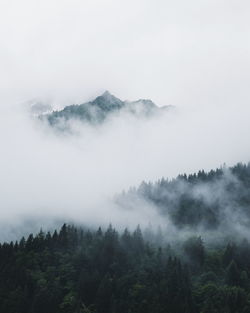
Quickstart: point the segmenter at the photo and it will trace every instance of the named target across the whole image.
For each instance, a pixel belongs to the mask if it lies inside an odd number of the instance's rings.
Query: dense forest
[[[246,239],[238,243],[229,242],[226,246],[212,250],[207,248],[201,237],[188,238],[177,246],[173,243],[159,246],[145,240],[139,226],[132,233],[126,229],[119,234],[111,225],[106,229],[89,230],[64,224],[60,230],[53,233],[40,231],[36,236],[31,234],[27,239],[23,238],[18,242],[3,243],[0,247],[0,312],[9,313],[55,313],[59,312],[72,313],[167,313],[216,313],[231,313],[250,312],[250,245]]]
[[[138,227],[133,231],[127,229],[118,231],[111,226],[94,229],[79,225],[63,225],[60,229],[45,233],[41,230],[38,234],[32,234],[16,242],[0,243],[0,313],[55,313],[59,312],[74,313],[250,313],[250,254],[249,231],[250,207],[250,165],[239,164],[231,168],[224,167],[207,173],[201,171],[192,175],[181,175],[172,180],[162,179],[155,183],[142,183],[139,188],[133,188],[116,197],[116,202],[124,209],[132,205],[132,209],[136,209],[137,199],[142,199],[154,207],[159,213],[163,221],[170,220],[175,229],[173,234],[168,227],[158,228],[154,225],[142,230]],[[208,238],[207,233],[212,234],[212,242]]]
[[[174,225],[182,229],[186,227],[193,229],[197,229],[214,230],[218,229],[226,233],[232,233],[232,227],[236,233],[236,225],[239,225],[238,230],[240,233],[244,230],[248,231],[250,223],[250,164],[239,164],[230,168],[225,166],[211,171],[207,173],[203,170],[191,175],[181,174],[175,179],[169,180],[163,178],[155,183],[148,183],[144,182],[137,188],[131,188],[128,192],[124,192],[116,197],[117,204],[124,208],[136,209],[137,198],[144,200],[160,213],[162,217],[170,218]]]

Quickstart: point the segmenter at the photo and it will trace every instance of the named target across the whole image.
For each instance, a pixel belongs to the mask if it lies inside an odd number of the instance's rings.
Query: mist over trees
[[[0,312],[11,313],[43,313],[47,312],[88,313],[163,313],[167,312],[174,313],[184,312],[189,313],[245,313],[250,312],[250,252],[249,233],[247,228],[249,224],[250,184],[250,164],[238,164],[230,169],[225,166],[207,173],[203,171],[190,175],[181,175],[172,180],[162,179],[153,184],[143,182],[137,189],[131,188],[127,193],[123,193],[115,198],[120,210],[136,210],[131,204],[147,204],[159,211],[163,221],[161,226],[154,225],[154,221],[145,228],[117,230],[112,226],[99,228],[86,226],[63,225],[60,230],[44,231],[24,237],[15,242],[1,242],[0,247]]]
[[[57,130],[62,131],[71,130],[72,122],[77,120],[83,123],[88,123],[94,126],[101,124],[108,118],[113,117],[117,114],[130,115],[139,118],[152,118],[160,115],[172,108],[171,105],[160,107],[156,106],[150,99],[140,99],[136,101],[123,101],[106,91],[103,94],[97,97],[92,101],[80,104],[69,105],[61,110],[39,115],[40,120],[47,122]]]
[[[132,0],[62,0],[2,0],[0,4],[0,274],[0,313],[250,313],[250,162],[250,122],[250,94],[249,90],[250,72],[250,1],[224,0],[217,1],[181,0],[174,1]],[[223,163],[229,165],[217,169]]]
[[[161,313],[166,312],[177,313],[181,312],[194,313],[202,312],[207,313],[214,313],[218,312],[229,313],[250,312],[250,244],[246,239],[238,244],[230,242],[225,246],[212,250],[207,248],[201,237],[188,238],[179,245],[175,244],[167,244],[159,245],[145,239],[139,226],[132,233],[127,229],[119,233],[111,225],[106,229],[89,230],[64,224],[59,231],[45,233],[41,230],[37,235],[31,234],[17,242],[4,243],[0,245],[0,311],[7,313],[45,313],[49,312],[82,313],[103,313],[110,312],[125,313],[129,312],[138,313]]]
[[[221,236],[230,236],[240,236],[249,235],[250,209],[250,164],[242,164],[240,163],[235,166],[228,168],[224,166],[220,168],[206,172],[202,170],[197,173],[189,175],[183,174],[172,180],[162,178],[155,183],[148,183],[144,182],[137,188],[132,188],[116,197],[116,203],[125,209],[130,205],[130,209],[136,210],[136,199],[142,199],[153,206],[153,208],[159,212],[163,219],[169,220],[180,230],[190,229],[204,232],[208,231],[213,232],[219,231]]]

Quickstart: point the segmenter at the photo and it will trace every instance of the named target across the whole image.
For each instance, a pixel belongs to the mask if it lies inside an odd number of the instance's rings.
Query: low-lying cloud
[[[109,119],[102,125],[93,127],[76,121],[72,121],[74,132],[70,134],[60,134],[35,117],[31,117],[27,111],[20,106],[2,107],[0,117],[1,130],[0,135],[1,148],[0,179],[1,223],[11,223],[33,217],[37,219],[55,219],[71,220],[91,225],[111,222],[118,225],[146,225],[150,222],[162,223],[161,219],[153,208],[144,203],[133,211],[120,211],[112,201],[114,195],[133,186],[137,186],[143,181],[154,181],[164,176],[170,178],[184,172],[191,173],[200,169],[208,170],[224,164],[231,165],[239,161],[249,161],[249,143],[247,135],[250,130],[248,119],[248,108],[242,106],[240,110],[230,107],[226,110],[210,108],[181,110],[176,108],[160,116],[149,119],[142,119],[126,114],[121,114]]]
[[[170,178],[185,172],[189,173],[202,169],[208,170],[224,163],[231,165],[239,161],[246,162],[250,160],[249,133],[249,75],[250,71],[249,50],[249,1],[223,0],[201,1],[197,0],[159,1],[72,0],[16,1],[2,0],[0,6],[0,154],[0,224],[11,225],[33,216],[40,219],[42,225],[44,219],[71,219],[88,223],[114,222],[128,224],[146,223],[150,220],[159,220],[154,211],[142,205],[136,213],[120,212],[113,205],[112,199],[114,194],[140,184],[142,180],[153,181],[163,176]],[[36,97],[58,109],[68,104],[85,102],[102,93],[106,88],[122,99],[150,98],[161,106],[172,104],[177,108],[163,116],[146,121],[123,114],[106,122],[99,127],[91,127],[73,122],[74,135],[59,135],[36,119],[30,117],[26,106],[20,104]]]

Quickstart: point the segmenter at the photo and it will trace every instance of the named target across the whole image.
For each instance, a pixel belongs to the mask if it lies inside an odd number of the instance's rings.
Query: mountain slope
[[[163,218],[170,219],[173,224],[179,229],[188,228],[194,230],[200,229],[207,230],[216,230],[222,234],[230,234],[235,237],[249,235],[250,215],[250,164],[245,165],[240,163],[235,166],[230,168],[225,167],[208,172],[200,171],[196,174],[190,175],[181,175],[170,181],[166,179],[162,179],[153,184],[144,182],[137,189],[132,188],[127,192],[117,196],[116,200],[119,205],[124,208],[128,208],[137,209],[138,198],[145,201],[160,213]]]
[[[63,121],[67,121],[75,119],[79,120],[83,122],[88,122],[92,124],[99,124],[103,122],[106,118],[117,113],[122,112],[130,114],[139,117],[150,117],[171,108],[171,106],[165,106],[161,108],[155,105],[151,100],[143,99],[131,102],[129,101],[123,101],[106,91],[103,94],[92,101],[88,102],[78,105],[71,105],[67,106],[62,110],[53,112],[42,116],[43,119],[46,118],[51,126],[55,126],[59,125]]]

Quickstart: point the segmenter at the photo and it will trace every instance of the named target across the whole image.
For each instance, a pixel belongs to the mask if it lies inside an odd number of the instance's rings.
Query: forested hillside
[[[162,227],[157,230],[157,224],[142,230],[138,227],[133,231],[127,229],[119,231],[112,227],[95,229],[64,224],[60,230],[45,233],[41,230],[37,235],[32,234],[20,241],[0,244],[0,312],[9,313],[60,313],[181,313],[250,313],[250,247],[249,238],[250,200],[250,165],[239,164],[231,168],[224,167],[207,173],[201,171],[192,175],[182,175],[172,180],[162,179],[155,183],[142,183],[138,189],[133,188],[117,197],[116,202],[124,209],[134,204],[132,209],[136,210],[137,199],[141,199],[159,212],[163,220]],[[169,221],[174,225],[174,231],[170,226]],[[212,234],[208,241],[207,232]]]
[[[41,231],[36,237],[32,235],[15,243],[5,243],[0,246],[0,312],[9,313],[55,313],[59,312],[72,313],[129,313],[178,313],[182,312],[191,313],[201,312],[206,313],[231,313],[250,312],[250,244],[245,240],[238,244],[230,243],[220,249],[208,250],[200,237],[189,238],[177,247],[174,243],[160,246],[145,241],[139,227],[132,233],[126,229],[120,234],[111,226],[103,232],[101,228],[92,231],[71,226],[63,225],[60,231],[46,234]]]
[[[137,203],[136,199],[140,198],[146,201],[164,217],[168,218],[179,228],[184,228],[214,230],[218,229],[227,233],[232,233],[232,229],[239,235],[245,232],[248,232],[250,220],[250,165],[238,164],[230,169],[225,166],[209,172],[200,171],[196,174],[187,175],[183,174],[172,180],[162,179],[155,183],[148,183],[144,182],[137,188],[132,188],[127,192],[120,194],[116,199],[117,203],[126,209],[129,205],[136,210],[136,206],[133,207],[133,203]]]

